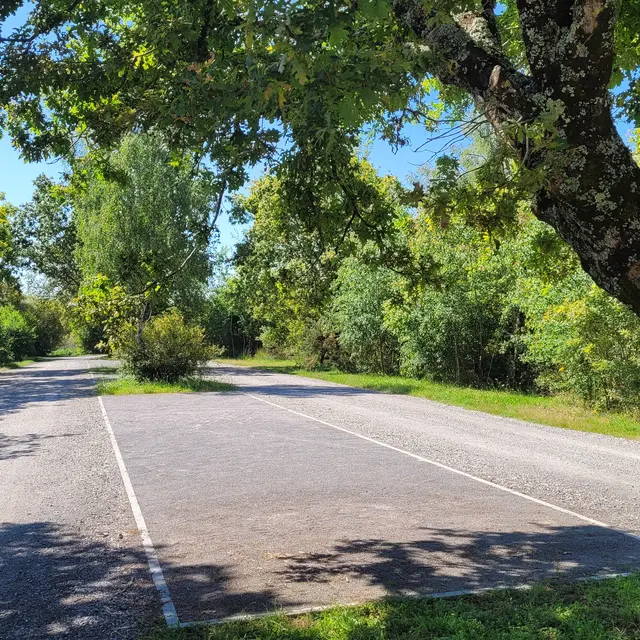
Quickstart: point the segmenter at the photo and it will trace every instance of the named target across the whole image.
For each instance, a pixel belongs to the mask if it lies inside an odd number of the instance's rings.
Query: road
[[[369,599],[390,594],[430,594],[640,569],[640,541],[617,530],[640,531],[640,443],[533,425],[441,405],[416,398],[383,395],[320,381],[221,365],[214,374],[237,385],[237,392],[102,398],[106,414],[180,621],[186,622],[272,610],[276,604],[289,610]],[[88,369],[97,364],[87,357],[43,362],[0,378],[0,485],[8,498],[0,501],[0,638],[135,638],[136,625],[161,610],[146,571],[146,560]]]
[[[450,406],[414,397],[375,393],[313,379],[225,365],[217,368],[218,376],[241,387],[243,391],[271,398],[280,405],[335,424],[491,481],[640,534],[640,442],[589,433],[538,425]]]
[[[38,363],[10,374],[0,373],[0,596],[0,639],[17,640],[67,637],[84,640],[135,638],[137,625],[158,609],[140,540],[93,389],[94,383],[87,369],[96,363],[90,358],[67,358]]]

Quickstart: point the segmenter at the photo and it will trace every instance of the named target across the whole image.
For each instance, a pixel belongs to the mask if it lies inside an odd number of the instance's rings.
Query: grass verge
[[[50,353],[50,357],[68,357],[81,356],[87,354],[82,348],[78,347],[60,347]]]
[[[0,366],[0,372],[6,372],[12,370],[18,369],[29,365],[34,363],[40,361],[40,358],[35,357],[32,359],[27,359],[19,361],[11,362],[4,365]]]
[[[552,426],[634,439],[640,438],[640,421],[634,416],[612,412],[597,412],[583,406],[578,402],[566,396],[539,396],[505,391],[483,390],[402,377],[370,374],[352,374],[335,371],[310,371],[304,369],[292,361],[263,358],[239,359],[225,359],[220,362],[314,378],[377,391],[425,398],[447,404],[488,413]]]
[[[120,377],[119,378],[99,380],[96,385],[96,391],[98,395],[117,395],[152,394],[228,391],[235,389],[234,385],[204,378],[185,378],[174,383],[164,382],[139,382],[132,378]]]
[[[255,620],[171,630],[160,626],[140,638],[145,640],[445,640],[637,640],[640,636],[640,576],[636,576],[567,584],[553,584],[535,587],[530,590],[495,590],[482,595],[445,599],[403,599],[382,601],[354,607],[336,607],[320,613],[291,617],[275,615]]]

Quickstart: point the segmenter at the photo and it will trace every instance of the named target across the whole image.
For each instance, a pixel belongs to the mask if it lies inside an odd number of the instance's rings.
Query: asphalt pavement
[[[216,367],[214,374],[237,385],[236,392],[106,397],[102,399],[131,492],[127,495],[98,399],[92,393],[91,358],[47,361],[0,378],[0,638],[134,638],[141,624],[160,613],[130,502],[140,509],[175,610],[183,623],[283,608],[290,611],[394,595],[428,595],[628,572],[639,569],[640,443],[519,422],[403,396],[388,396],[305,378],[228,366]]]
[[[140,626],[159,614],[156,595],[148,573],[147,563],[93,388],[95,383],[86,369],[97,364],[92,358],[64,358],[38,363],[14,372],[0,374],[0,639],[5,640],[42,640],[46,638],[71,638],[79,640],[134,640]]]

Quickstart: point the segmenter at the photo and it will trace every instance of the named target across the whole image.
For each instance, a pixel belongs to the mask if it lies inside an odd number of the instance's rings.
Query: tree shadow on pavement
[[[135,640],[146,627],[161,617],[160,602],[150,578],[146,557],[137,531],[122,532],[122,539],[116,532],[104,537],[98,531],[91,538],[51,522],[35,522],[24,524],[0,524],[0,639],[5,640],[42,640],[52,638],[72,638],[76,640]],[[189,606],[196,611],[207,611],[218,594],[226,597],[229,568],[219,565],[175,566],[163,561],[162,566],[166,574],[171,576],[170,589],[178,594],[186,594]],[[269,590],[259,593],[234,594],[238,605],[263,611],[273,604],[274,596]]]
[[[77,434],[72,433],[68,433],[56,435],[43,435],[34,433],[12,436],[0,433],[0,461],[13,459],[25,456],[32,456],[37,454],[43,445],[43,441],[53,438],[68,437],[72,437]]]
[[[84,369],[70,370],[62,368],[58,369],[23,369],[0,380],[0,419],[29,406],[36,404],[66,401],[80,397],[88,397],[94,393],[95,382]]]
[[[347,582],[356,581],[368,586],[378,587],[386,596],[412,596],[520,585],[551,580],[566,581],[595,576],[640,571],[640,541],[612,530],[590,525],[577,526],[552,526],[536,532],[479,532],[425,528],[425,538],[404,542],[375,539],[344,540],[326,552],[298,556],[290,561],[287,567],[278,573],[282,579],[293,582],[324,584],[339,580]]]

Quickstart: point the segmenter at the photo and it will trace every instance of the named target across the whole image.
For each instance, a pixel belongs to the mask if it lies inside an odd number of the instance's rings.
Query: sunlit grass
[[[634,416],[615,412],[596,412],[582,405],[579,401],[567,396],[543,396],[503,391],[483,390],[403,377],[368,374],[353,374],[336,371],[307,370],[290,360],[282,360],[260,357],[243,359],[226,359],[221,362],[304,376],[387,393],[410,395],[482,412],[558,427],[628,438],[640,438],[640,420]]]
[[[121,395],[144,394],[187,393],[194,392],[209,392],[230,391],[235,389],[234,385],[210,379],[195,377],[187,378],[174,382],[140,382],[128,377],[120,377],[112,379],[103,379],[98,381],[96,385],[96,394],[101,395]]]
[[[8,363],[0,366],[0,372],[6,372],[24,367],[39,361],[39,358],[34,358],[32,359],[27,359]]]
[[[539,586],[529,590],[494,590],[481,595],[446,599],[403,599],[382,601],[353,607],[336,607],[320,613],[291,617],[276,615],[249,621],[168,630],[163,624],[141,636],[139,640],[449,640],[637,640],[640,636],[640,575],[597,581]]]

